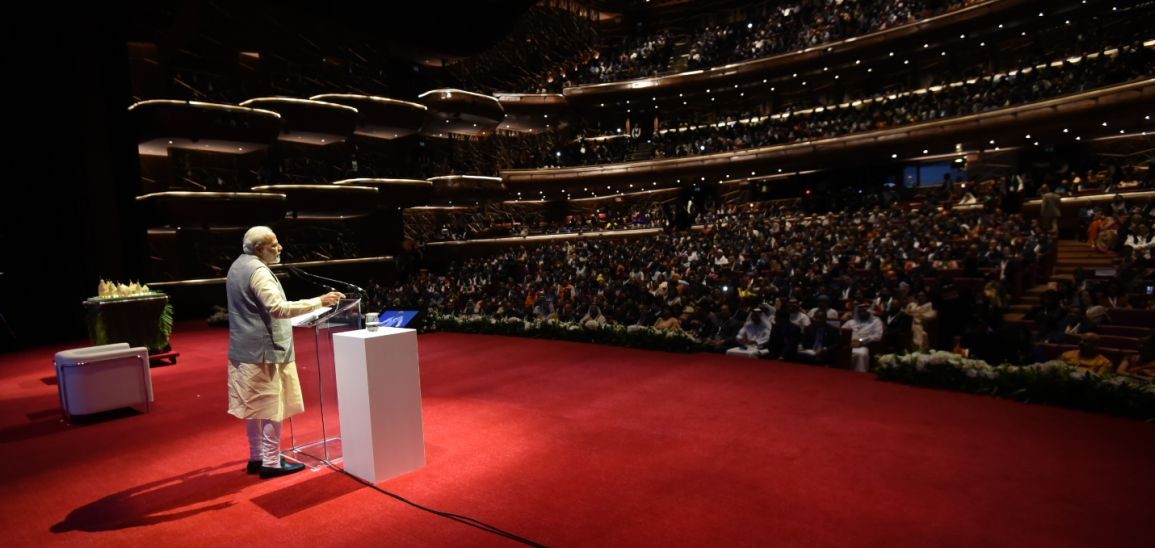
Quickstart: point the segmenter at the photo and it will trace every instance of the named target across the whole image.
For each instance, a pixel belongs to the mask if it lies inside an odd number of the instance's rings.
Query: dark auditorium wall
[[[10,87],[9,120],[19,120],[19,130],[8,129],[20,139],[16,152],[9,152],[9,174],[0,211],[2,217],[0,267],[0,310],[17,336],[13,339],[0,325],[0,350],[85,337],[82,300],[95,294],[100,277],[124,281],[140,276],[145,253],[144,229],[133,212],[133,201],[140,187],[134,140],[125,121],[131,93],[122,16],[116,4],[68,6],[44,2],[25,20],[40,29],[29,42],[8,44],[14,64]]]

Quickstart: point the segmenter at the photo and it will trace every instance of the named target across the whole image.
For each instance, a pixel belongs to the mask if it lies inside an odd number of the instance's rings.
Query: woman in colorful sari
[[[1118,233],[1120,224],[1114,216],[1105,214],[1099,224],[1097,237],[1094,243],[1094,248],[1101,253],[1108,253],[1114,250],[1118,242]]]
[[[1155,335],[1150,335],[1144,338],[1138,353],[1130,355],[1123,359],[1118,371],[1119,375],[1126,375],[1139,380],[1143,380],[1149,382],[1155,382]]]
[[[1087,240],[1092,248],[1095,248],[1097,243],[1101,225],[1104,217],[1103,213],[1097,207],[1093,212],[1092,217],[1087,230]]]

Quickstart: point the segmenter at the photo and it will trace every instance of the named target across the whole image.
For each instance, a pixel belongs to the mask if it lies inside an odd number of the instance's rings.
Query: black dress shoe
[[[304,464],[288,462],[282,460],[281,467],[271,467],[261,466],[259,470],[259,477],[262,479],[266,479],[288,475],[301,471],[305,468]]]
[[[251,460],[247,462],[246,473],[249,474],[257,474],[263,466],[263,461],[259,460]],[[285,462],[284,456],[280,460],[281,466],[284,466]]]

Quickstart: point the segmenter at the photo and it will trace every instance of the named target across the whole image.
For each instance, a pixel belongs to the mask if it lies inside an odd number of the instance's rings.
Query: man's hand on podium
[[[332,291],[325,294],[320,297],[323,306],[334,306],[342,299],[346,297],[342,292]]]

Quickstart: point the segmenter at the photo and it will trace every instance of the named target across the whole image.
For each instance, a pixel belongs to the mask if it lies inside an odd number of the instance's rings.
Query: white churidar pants
[[[250,449],[250,461],[261,461],[264,467],[280,468],[280,454],[281,422],[268,419],[246,419],[246,425]]]

